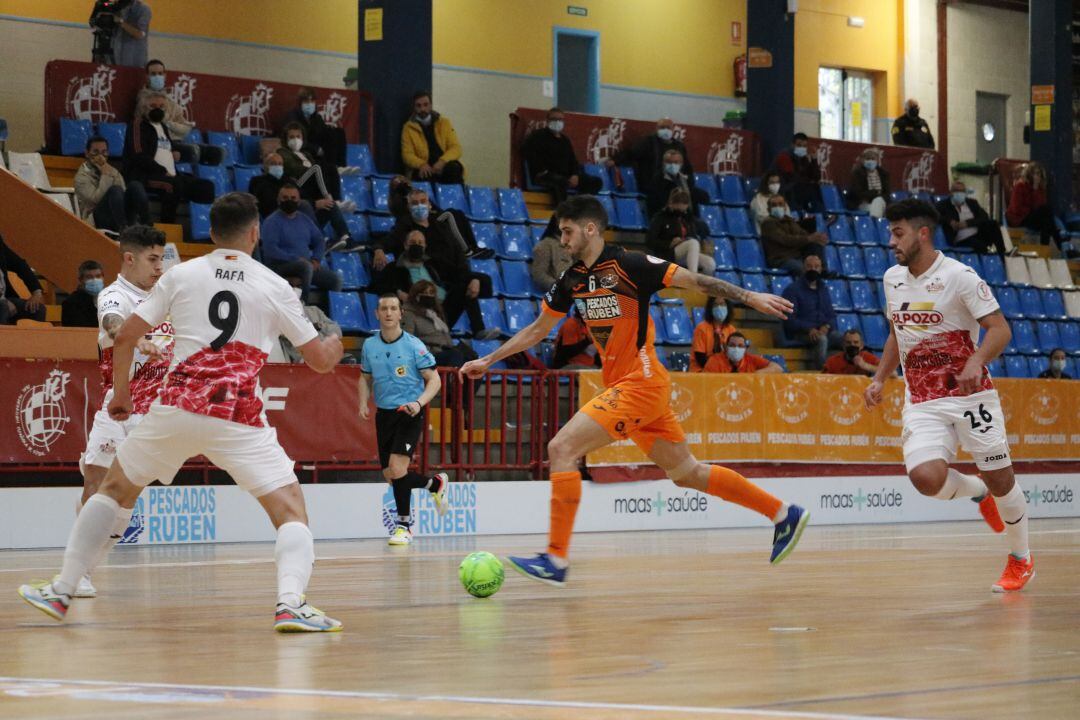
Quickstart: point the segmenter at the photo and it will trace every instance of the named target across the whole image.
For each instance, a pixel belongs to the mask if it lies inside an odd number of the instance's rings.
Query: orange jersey
[[[664,260],[638,253],[625,251],[617,246],[607,245],[591,268],[579,261],[566,270],[544,298],[542,311],[556,317],[567,315],[573,303],[584,320],[602,360],[602,377],[607,388],[627,381],[653,385],[667,385],[670,381],[667,371],[659,362],[654,347],[655,329],[649,314],[649,303],[653,294],[669,284],[678,266]]]

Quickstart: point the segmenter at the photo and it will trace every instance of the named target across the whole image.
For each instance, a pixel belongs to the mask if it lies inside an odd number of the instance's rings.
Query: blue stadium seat
[[[1059,332],[1059,323],[1049,320],[1040,320],[1036,326],[1036,333],[1039,345],[1042,352],[1048,354],[1056,348],[1061,346],[1062,342]]]
[[[533,322],[537,316],[535,301],[531,299],[509,299],[504,301],[505,326],[510,334],[515,334]]]
[[[370,228],[372,235],[384,235],[390,232],[395,224],[395,220],[392,216],[377,214],[373,214],[368,216]]]
[[[996,289],[995,295],[1004,315],[1009,319],[1023,319],[1024,315],[1017,290],[1010,286],[1003,286]]]
[[[1043,289],[1041,292],[1044,310],[1048,318],[1060,320],[1065,320],[1068,316],[1061,291],[1056,289],[1052,290]]]
[[[868,216],[857,216],[853,218],[855,240],[858,245],[866,247],[877,246],[878,244],[877,230],[874,219]]]
[[[911,193],[905,190],[895,190],[890,193],[889,198],[889,204],[890,204],[911,198]]]
[[[341,199],[345,201],[351,201],[357,206],[357,210],[363,212],[369,211],[374,209],[370,189],[366,180],[358,175],[346,175],[341,178]]]
[[[935,228],[935,231],[933,237],[933,246],[938,250],[944,251],[949,249],[944,232],[940,225]]]
[[[260,167],[262,163],[262,155],[261,136],[244,134],[240,134],[238,137],[240,148],[240,157],[237,165],[242,165],[254,167]]]
[[[719,176],[719,197],[722,204],[728,206],[748,206],[748,202],[744,183],[742,176],[731,174],[727,174]]]
[[[784,290],[793,282],[792,276],[788,275],[770,275],[771,292],[776,295],[782,295]]]
[[[390,214],[389,204],[390,180],[386,178],[372,178],[371,182],[372,204],[372,210],[377,213],[386,214]]]
[[[495,259],[489,258],[485,259],[469,258],[470,269],[475,272],[487,275],[491,278],[492,282],[493,292],[497,295],[502,295],[504,291],[500,269]]]
[[[367,287],[372,283],[358,253],[331,253],[331,268],[342,278],[342,290],[359,290]]]
[[[704,319],[704,306],[696,306],[691,309],[691,313],[692,321],[695,327],[701,323]]]
[[[1080,323],[1074,320],[1070,320],[1059,323],[1059,333],[1061,340],[1061,346],[1069,355],[1080,355]],[[1080,380],[1079,376],[1072,379]]]
[[[666,333],[666,329],[662,311],[659,305],[650,305],[649,312],[651,318],[655,329],[655,343],[662,345],[669,344]]]
[[[829,244],[824,245],[824,263],[825,269],[831,272],[839,272],[841,267],[840,259],[838,249],[835,245]]]
[[[884,248],[876,247],[863,247],[863,257],[867,275],[869,277],[876,280],[882,280],[884,273],[889,269],[889,261],[888,256]]]
[[[190,163],[182,162],[175,162],[175,170],[178,174],[181,173],[190,175],[194,174],[193,168]]]
[[[850,311],[854,309],[853,303],[849,292],[847,280],[838,279],[828,279],[823,281],[825,282],[834,311]]]
[[[378,299],[378,295],[373,293],[362,293],[361,297],[363,308],[363,323],[364,329],[361,331],[371,334],[379,332],[380,328],[380,324],[377,317]]]
[[[455,209],[468,214],[470,209],[468,205],[463,186],[460,184],[451,184],[437,183],[435,186],[435,202],[438,207],[444,210],[449,209]]]
[[[837,330],[842,333],[852,329],[861,330],[859,316],[854,313],[845,312],[841,313],[837,313]]]
[[[1025,317],[1034,320],[1043,319],[1047,316],[1042,303],[1042,296],[1037,288],[1026,287],[1019,290],[1021,308]]]
[[[681,297],[663,297],[658,294],[654,294],[651,299],[651,303],[663,306],[666,305],[676,305],[682,307],[686,305]]]
[[[500,301],[495,298],[480,298],[478,301],[485,328],[493,328],[497,329],[504,335],[509,334],[507,330],[505,318],[500,306]]]
[[[485,249],[489,249],[497,254],[501,254],[503,250],[501,239],[498,226],[493,223],[472,222],[471,226],[478,246]]]
[[[1034,356],[1028,358],[1028,366],[1031,377],[1036,378],[1043,372],[1049,369],[1049,356]],[[1068,369],[1068,363],[1066,363],[1066,373]]]
[[[1016,320],[1011,325],[1013,333],[1012,341],[1014,346],[1019,353],[1031,355],[1036,354],[1040,352],[1032,321],[1028,320]]]
[[[1026,357],[1022,355],[1009,355],[1005,357],[1005,366],[1008,377],[1013,378],[1027,378],[1031,377]]]
[[[194,167],[195,173],[197,177],[211,181],[215,189],[215,198],[232,191],[232,184],[227,167],[224,165],[218,165],[212,166],[199,164]]]
[[[774,354],[764,354],[763,357],[770,361],[775,363],[780,366],[784,373],[789,372],[787,364],[785,359],[782,355]]]
[[[472,340],[473,349],[481,356],[487,355],[495,351],[500,346],[500,341],[496,340]],[[490,369],[506,369],[505,361],[501,360],[492,365]]]
[[[346,148],[346,166],[359,168],[361,176],[372,176],[376,171],[372,155],[368,144],[348,144]]]
[[[601,181],[601,187],[598,193],[610,194],[613,190],[610,177],[606,167],[596,164],[588,163],[583,166],[585,174],[595,177]]]
[[[741,276],[742,286],[747,289],[756,292],[768,292],[768,288],[765,275],[757,273],[747,272],[743,272]]]
[[[713,274],[718,278],[737,286],[741,286],[741,279],[738,272],[731,270],[718,270]]]
[[[662,363],[670,370],[674,372],[688,372],[690,365],[690,356],[688,351],[669,348],[664,348],[660,358]]]
[[[830,214],[847,214],[848,210],[839,189],[835,184],[823,182],[819,185],[825,211]]]
[[[350,236],[356,244],[367,245],[370,241],[370,231],[367,216],[360,214],[350,214],[345,216],[346,225],[348,226]]]
[[[851,280],[849,283],[849,290],[851,295],[854,311],[861,313],[880,313],[882,309],[874,284],[867,280]]]
[[[615,206],[612,196],[608,195],[598,195],[597,199],[605,210],[608,220],[608,225],[613,227],[617,226],[617,218]]]
[[[364,320],[364,314],[359,295],[354,292],[329,291],[328,295],[329,313],[330,318],[339,324],[345,333],[364,333],[369,332],[368,325]]]
[[[885,316],[880,314],[858,316],[861,322],[863,335],[867,346],[878,351],[882,350],[888,337],[889,332]]]
[[[828,231],[830,242],[839,245],[854,245],[855,241],[849,218],[843,215],[839,215],[829,226]]]
[[[744,272],[748,272],[759,273],[764,271],[766,266],[764,254],[763,250],[759,241],[752,238],[740,238],[735,241],[735,253],[738,269]]]
[[[714,257],[717,269],[726,270],[736,269],[737,263],[734,249],[730,239],[726,237],[717,237],[713,239],[714,249]]]
[[[532,256],[532,241],[530,235],[530,228],[523,225],[503,225],[501,229],[501,249],[500,258],[511,260],[529,260]]]
[[[1005,376],[1005,366],[1001,356],[988,363],[987,366],[992,378],[1003,377]]]
[[[536,245],[543,239],[546,229],[546,225],[530,225],[531,244],[531,248],[535,249]]]
[[[210,224],[209,217],[210,205],[191,202],[189,206],[191,237],[196,240],[206,240],[210,239]]]
[[[476,221],[493,222],[497,220],[498,208],[494,188],[479,186],[471,186],[467,189],[470,210],[468,214],[469,219]]]
[[[505,260],[500,263],[504,296],[520,298],[532,297],[537,294],[533,284],[527,262]]]
[[[451,330],[451,335],[454,337],[471,337],[471,328],[468,319],[467,314],[462,313],[458,318]]]
[[[632,166],[620,166],[619,171],[623,185],[617,194],[634,195],[641,195],[636,178],[636,172]]]
[[[878,244],[884,247],[888,247],[891,235],[889,223],[887,219],[883,218],[876,219],[876,227],[878,240]]]
[[[258,167],[236,166],[233,170],[234,180],[233,185],[239,192],[248,192],[250,187],[251,180],[262,174],[262,169]]]
[[[96,125],[96,133],[107,140],[109,151],[109,157],[116,158],[122,157],[125,145],[127,125],[126,123],[109,122],[101,122]]]
[[[224,152],[224,156],[221,164],[226,167],[233,167],[241,158],[239,143],[235,134],[230,132],[210,131],[206,133],[206,143],[215,146],[222,148]]]
[[[435,202],[434,187],[430,181],[420,180],[412,180],[410,183],[412,189],[423,191],[428,197],[433,204]]]
[[[746,196],[752,198],[757,192],[760,186],[761,180],[761,176],[744,177],[744,184]]]
[[[982,277],[988,283],[995,286],[1005,285],[1007,280],[1003,262],[1001,258],[997,255],[984,255],[981,260],[983,269]]]
[[[711,237],[720,237],[726,235],[726,226],[724,223],[722,211],[720,207],[712,205],[704,205],[699,207],[700,218],[705,222],[709,229],[709,233]]]
[[[838,252],[840,261],[840,271],[842,275],[851,278],[864,278],[868,275],[863,259],[862,249],[856,246],[846,245],[838,248]]]
[[[502,222],[517,223],[525,223],[530,220],[522,192],[519,188],[499,188],[497,192],[499,203],[499,217]]]
[[[634,197],[615,197],[614,202],[617,221],[614,226],[625,230],[642,231],[647,230],[648,224],[640,199]]]
[[[983,265],[978,254],[974,253],[961,253],[956,255],[955,259],[971,268],[981,277],[985,278]]]
[[[691,318],[685,307],[678,305],[663,305],[662,310],[666,336],[671,344],[682,345],[687,345],[691,343],[693,338],[693,328],[691,324]]]
[[[715,204],[719,201],[719,191],[717,185],[715,176],[710,173],[704,173],[700,172],[694,174],[694,183],[696,187],[704,191],[708,196],[710,203]]]
[[[724,207],[723,212],[726,228],[731,236],[743,238],[756,237],[753,225],[745,208]]]
[[[70,156],[85,155],[86,145],[92,133],[92,125],[90,120],[68,118],[60,117],[61,154]]]

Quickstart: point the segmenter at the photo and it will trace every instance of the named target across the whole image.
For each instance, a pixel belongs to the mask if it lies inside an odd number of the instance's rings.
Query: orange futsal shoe
[[[1002,533],[1005,528],[1004,524],[999,514],[994,496],[988,491],[978,502],[979,511],[985,521],[995,533]]]
[[[993,592],[1014,592],[1019,591],[1035,576],[1033,561],[1030,555],[1027,559],[1021,560],[1010,554],[1006,567],[997,583],[992,586]]]

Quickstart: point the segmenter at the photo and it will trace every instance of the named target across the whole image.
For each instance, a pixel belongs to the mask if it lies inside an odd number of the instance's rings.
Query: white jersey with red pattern
[[[211,253],[173,267],[160,278],[146,300],[133,311],[152,326],[170,317],[176,337],[172,364],[164,383],[160,404],[260,428],[266,424],[257,377],[278,337],[283,334],[297,348],[318,336],[291,286],[282,278],[243,252],[219,248]]]
[[[980,330],[979,320],[1000,308],[989,286],[969,267],[940,253],[931,267],[918,278],[912,276],[907,267],[895,265],[884,274],[886,314],[893,326],[906,381],[908,402],[914,404],[946,397],[963,396],[956,379],[976,349]],[[988,370],[984,367],[980,391],[994,389]]]
[[[99,368],[105,393],[103,407],[107,406],[112,397],[113,369],[113,340],[104,327],[106,317],[114,315],[125,321],[138,305],[147,298],[148,292],[137,287],[122,276],[118,276],[115,281],[99,293],[96,300],[99,326],[98,344],[99,350]],[[161,384],[172,358],[173,333],[171,323],[164,320],[153,328],[147,338],[161,350],[161,355],[152,358],[136,349],[132,366],[130,388],[134,414],[145,414],[160,392]]]

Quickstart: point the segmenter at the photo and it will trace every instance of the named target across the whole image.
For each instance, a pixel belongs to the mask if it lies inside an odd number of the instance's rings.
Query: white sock
[[[52,584],[57,593],[71,595],[80,578],[91,568],[93,563],[109,540],[120,506],[113,498],[98,492],[86,502],[78,516],[70,534],[65,551],[63,565],[59,578]]]
[[[976,476],[963,474],[952,468],[949,468],[945,482],[939,492],[934,497],[938,499],[947,500],[962,497],[974,498],[982,496],[988,491],[984,482]]]
[[[278,589],[278,603],[283,603],[291,607],[299,607],[313,569],[314,559],[313,535],[308,527],[300,522],[289,522],[279,526],[275,548],[275,559],[277,567]]]
[[[549,554],[548,556],[553,566],[559,569],[564,569],[568,568],[569,564],[569,560],[553,554]]]
[[[789,504],[783,502],[776,515],[771,519],[774,525],[778,524],[786,519],[788,512],[789,508]]]
[[[1018,482],[1016,482],[1011,490],[1003,496],[995,498],[999,513],[1005,524],[1011,554],[1020,559],[1026,559],[1029,555],[1027,504],[1025,496]]]
[[[109,538],[99,553],[94,559],[91,565],[87,570],[87,576],[100,565],[123,536],[130,523],[134,508],[126,508],[119,506]]]

